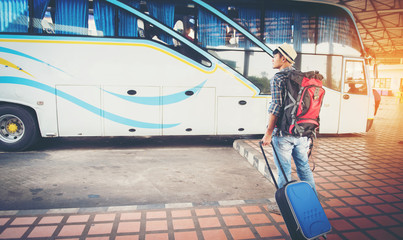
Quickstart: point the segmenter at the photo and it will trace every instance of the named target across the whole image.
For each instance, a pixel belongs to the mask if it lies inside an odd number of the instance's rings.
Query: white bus
[[[373,98],[365,66],[364,49],[353,18],[348,10],[340,6],[310,1],[280,1],[246,0],[220,1],[180,0],[0,0],[0,148],[7,151],[17,151],[27,149],[41,137],[195,135],[218,135],[263,134],[267,121],[267,109],[271,99],[269,79],[276,73],[272,68],[272,49],[284,42],[292,44],[298,53],[296,68],[303,71],[318,70],[324,75],[326,94],[321,114],[320,133],[361,133],[367,131],[372,123],[374,112]],[[354,84],[357,90],[351,93]]]

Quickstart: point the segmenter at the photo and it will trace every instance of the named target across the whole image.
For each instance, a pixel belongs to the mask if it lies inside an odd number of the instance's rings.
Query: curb
[[[233,146],[236,151],[243,157],[254,167],[266,178],[272,183],[274,184],[273,180],[271,176],[263,156],[261,152],[250,146],[249,144],[245,143],[245,140],[239,139],[234,141]],[[270,167],[272,170],[274,176],[278,176],[278,171],[274,163],[273,159],[273,155],[271,151],[269,153],[268,149],[265,149],[265,154],[268,159]]]
[[[76,208],[43,209],[19,210],[8,210],[0,211],[0,217],[7,216],[25,216],[40,215],[63,214],[77,214],[102,213],[125,212],[137,211],[146,210],[144,211],[152,210],[175,209],[212,207],[225,207],[241,205],[260,204],[266,204],[275,202],[274,197],[269,199],[238,200],[230,200],[209,202],[195,203],[175,203],[159,204],[139,205],[117,206],[102,207]]]

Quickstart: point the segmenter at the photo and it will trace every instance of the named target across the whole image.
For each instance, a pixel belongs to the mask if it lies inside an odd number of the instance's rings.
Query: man
[[[284,43],[274,50],[272,64],[274,69],[280,70],[274,76],[271,82],[272,101],[268,110],[269,114],[269,119],[267,128],[265,134],[262,139],[263,146],[267,146],[272,142],[274,150],[275,149],[279,159],[278,160],[274,153],[275,163],[278,170],[278,184],[280,188],[286,184],[286,181],[278,165],[278,161],[281,163],[289,181],[291,180],[291,157],[293,158],[297,169],[297,173],[301,181],[305,181],[309,183],[316,192],[315,184],[312,172],[309,165],[307,151],[308,153],[309,146],[308,137],[302,137],[290,135],[279,130],[276,126],[277,121],[282,115],[284,108],[284,102],[286,90],[285,87],[289,71],[294,70],[293,64],[297,54],[291,45]]]

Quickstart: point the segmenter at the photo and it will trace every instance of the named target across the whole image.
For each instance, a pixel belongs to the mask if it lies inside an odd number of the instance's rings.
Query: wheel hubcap
[[[23,122],[17,116],[9,114],[5,114],[7,115],[0,116],[0,140],[7,143],[14,143],[20,140],[24,134],[25,130],[25,128]]]

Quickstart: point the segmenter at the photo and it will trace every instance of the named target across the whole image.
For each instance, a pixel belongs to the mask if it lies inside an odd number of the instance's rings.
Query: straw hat
[[[277,47],[273,52],[273,54],[277,54],[279,51],[287,60],[287,61],[293,64],[294,64],[294,61],[297,56],[297,54],[295,50],[294,50],[292,46],[286,43],[283,43],[283,44]]]

